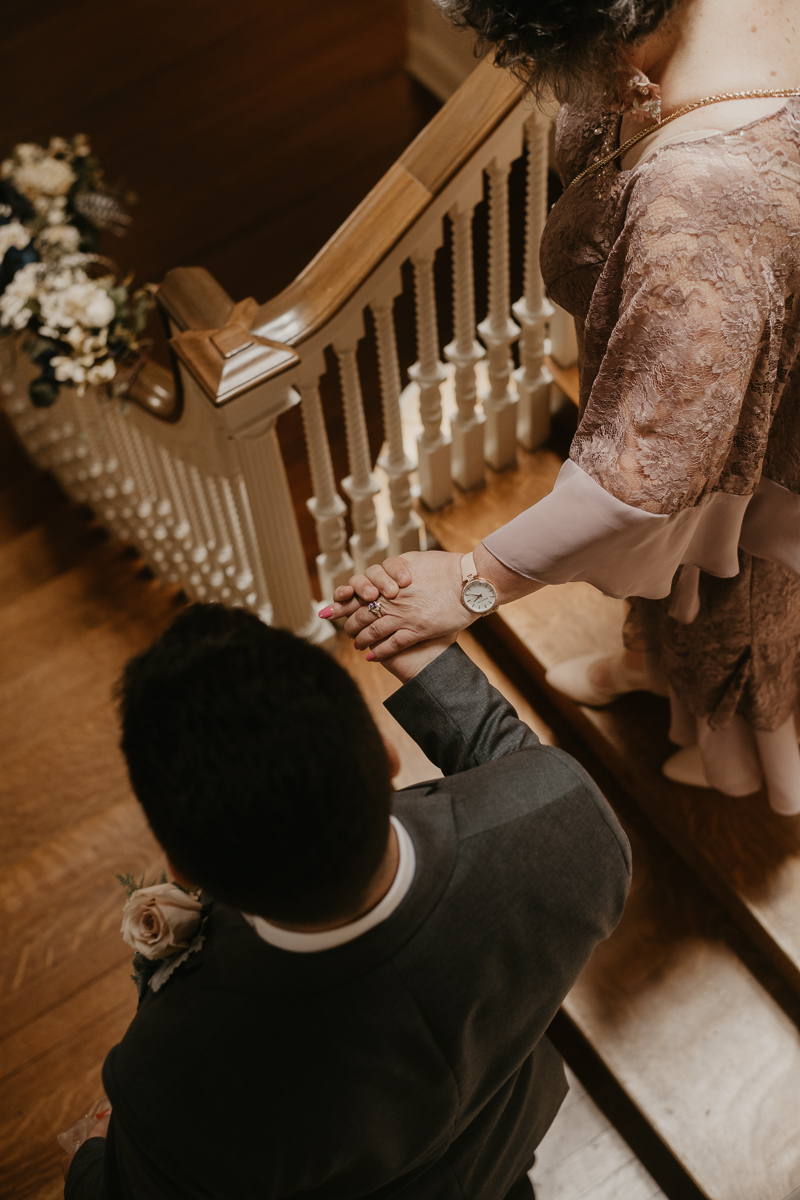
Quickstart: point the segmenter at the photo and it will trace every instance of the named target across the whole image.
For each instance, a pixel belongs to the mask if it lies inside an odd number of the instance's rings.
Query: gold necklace
[[[754,91],[725,93],[709,97],[684,105],[669,116],[634,135],[612,152],[606,155],[575,176],[568,186],[569,188],[584,178],[595,173],[614,159],[623,155],[630,148],[645,137],[650,135],[681,116],[700,107],[717,102],[739,99],[770,98],[787,98],[800,95],[800,88],[790,89],[767,90],[759,89]]]

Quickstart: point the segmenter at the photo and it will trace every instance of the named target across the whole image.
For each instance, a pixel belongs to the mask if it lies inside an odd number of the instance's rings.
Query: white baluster
[[[409,476],[416,465],[405,455],[400,404],[401,382],[393,314],[393,303],[402,286],[399,277],[393,278],[382,294],[370,304],[375,322],[386,445],[386,453],[377,461],[388,476],[392,515],[388,523],[389,551],[393,556],[420,549],[420,519],[414,511]]]
[[[458,412],[451,422],[452,444],[452,477],[462,490],[471,490],[484,484],[484,414],[475,411],[477,396],[475,364],[486,355],[484,349],[475,339],[475,307],[472,228],[474,209],[481,198],[482,180],[479,176],[470,192],[461,196],[450,212],[453,238],[453,285],[454,339],[444,350],[444,354],[455,366],[455,387]]]
[[[344,413],[350,475],[342,481],[342,487],[351,500],[351,513],[354,532],[350,540],[350,548],[357,572],[364,572],[368,566],[380,563],[386,557],[387,545],[378,535],[376,506],[373,497],[381,488],[371,468],[371,460],[356,353],[357,342],[363,335],[363,322],[359,314],[358,319],[334,339],[333,346],[338,359]]]
[[[252,514],[252,529],[271,602],[271,609],[263,608],[260,615],[274,625],[289,629],[297,635],[319,642],[334,638],[335,631],[330,624],[319,619],[312,598],[308,573],[288,483],[275,428],[276,413],[238,434],[235,443],[241,462],[247,497]]]
[[[420,387],[420,415],[424,431],[418,436],[418,452],[421,498],[430,510],[437,510],[452,500],[451,457],[451,439],[442,432],[441,384],[447,376],[444,364],[440,361],[434,278],[434,259],[442,240],[441,224],[437,223],[410,258],[414,268],[418,361],[409,369],[409,375]]]
[[[175,477],[180,494],[185,523],[189,527],[187,536],[182,539],[182,547],[189,565],[188,581],[198,599],[206,600],[208,596],[207,576],[211,573],[207,540],[208,535],[199,506],[195,487],[193,486],[192,475],[196,468],[189,466],[182,460],[174,456],[173,461]],[[181,532],[185,526],[182,520]]]
[[[185,493],[189,489],[185,474],[185,464],[170,453],[162,444],[159,448],[160,469],[166,494],[170,502],[172,520],[168,528],[169,536],[156,553],[156,561],[162,562],[171,581],[180,582],[195,598],[203,598],[204,594],[193,592],[190,577],[195,568],[190,555],[193,548],[191,520]]]
[[[221,601],[228,602],[231,598],[232,579],[236,572],[233,540],[222,497],[222,479],[213,475],[204,476],[203,483],[211,515],[216,532],[214,557],[215,565],[210,580]]]
[[[554,311],[546,296],[539,265],[540,244],[547,213],[548,138],[550,120],[538,112],[527,121],[525,128],[528,152],[524,276],[524,295],[512,308],[521,326],[520,351],[521,367],[514,373],[519,397],[518,440],[526,450],[534,450],[548,439],[550,431],[550,404],[552,377],[544,364],[545,323]]]
[[[272,608],[262,563],[257,534],[244,478],[239,474],[233,482],[225,478],[223,482],[230,520],[237,548],[239,572],[234,578],[234,582],[246,605],[268,622],[272,622]]]
[[[347,510],[346,504],[337,491],[329,444],[318,384],[323,367],[322,360],[312,358],[304,362],[297,388],[299,394],[313,491],[313,495],[306,504],[315,522],[320,553],[315,558],[323,601],[331,601],[336,588],[346,583],[353,573],[353,560],[347,552],[347,539],[344,515]]]
[[[510,316],[508,182],[512,161],[519,156],[521,131],[509,130],[510,136],[487,169],[489,184],[489,294],[487,318],[478,326],[478,331],[488,349],[488,367],[490,390],[483,398],[483,406],[486,417],[485,454],[487,463],[497,471],[516,463],[516,438],[517,396],[508,389],[513,367],[509,348],[519,334],[519,328]]]

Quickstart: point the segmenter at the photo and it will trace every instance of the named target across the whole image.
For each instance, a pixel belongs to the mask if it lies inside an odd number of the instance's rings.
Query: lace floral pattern
[[[778,113],[735,131],[663,147],[639,167],[625,172],[614,161],[565,192],[550,214],[541,248],[542,270],[552,298],[576,317],[581,351],[581,421],[569,456],[618,500],[648,512],[666,515],[691,507],[711,491],[750,496],[763,473],[788,489],[800,493],[800,215],[800,101],[792,99]],[[743,554],[740,574],[732,581],[702,576],[700,617],[685,627],[666,616],[671,601],[635,600],[626,632],[629,644],[659,650],[672,684],[692,710],[723,726],[738,709],[759,728],[777,728],[796,704],[800,639],[800,578],[786,569]],[[562,109],[557,132],[559,166],[565,182],[617,144],[619,114],[597,117]]]

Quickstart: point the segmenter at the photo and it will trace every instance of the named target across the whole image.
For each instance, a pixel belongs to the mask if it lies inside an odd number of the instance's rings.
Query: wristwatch
[[[495,611],[499,605],[499,600],[496,588],[492,583],[477,573],[473,551],[462,557],[461,563],[462,575],[462,582],[461,601],[471,614],[478,616],[485,616]]]

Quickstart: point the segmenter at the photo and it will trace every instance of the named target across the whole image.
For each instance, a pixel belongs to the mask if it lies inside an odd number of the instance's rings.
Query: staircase
[[[545,361],[548,306],[536,264],[546,204],[548,118],[526,107],[513,80],[482,63],[294,284],[265,305],[233,301],[206,271],[170,271],[159,296],[172,336],[176,372],[149,366],[125,409],[65,390],[54,410],[32,411],[25,400],[26,370],[8,357],[3,364],[9,425],[0,426],[0,768],[4,825],[0,882],[5,928],[0,1019],[4,1169],[0,1197],[58,1196],[53,1136],[97,1089],[99,1064],[134,1009],[127,950],[118,934],[120,896],[113,873],[161,866],[157,849],[126,786],[107,695],[126,658],[155,637],[185,597],[240,604],[339,653],[377,707],[388,677],[333,640],[314,610],[356,568],[425,544],[462,551],[550,490],[564,453],[551,427],[552,376],[569,393],[572,377]],[[464,643],[537,729],[576,755],[599,780],[629,831],[635,852],[634,889],[620,927],[595,956],[563,1006],[552,1033],[569,1064],[636,1154],[594,1178],[577,1169],[552,1200],[646,1200],[660,1189],[673,1200],[785,1200],[800,1183],[800,865],[796,830],[770,813],[764,796],[736,800],[667,783],[658,770],[667,753],[665,707],[656,697],[630,697],[601,712],[580,708],[547,689],[543,672],[559,659],[619,644],[620,605],[579,583],[543,590],[496,613]],[[279,417],[302,410],[310,497],[281,456]],[[338,477],[330,444],[328,392],[337,376],[347,439],[347,477]],[[431,773],[418,751],[405,744],[403,784]],[[384,446],[376,464],[369,436],[381,417]],[[406,374],[410,322],[417,358]]]

